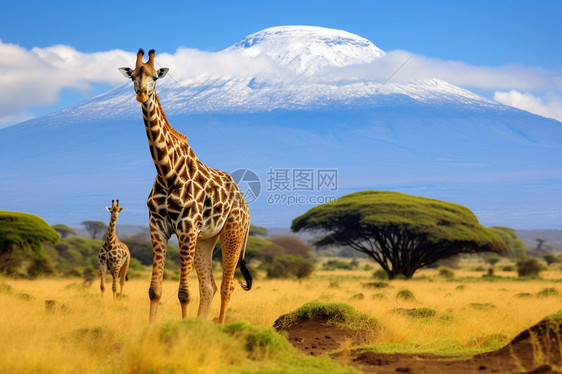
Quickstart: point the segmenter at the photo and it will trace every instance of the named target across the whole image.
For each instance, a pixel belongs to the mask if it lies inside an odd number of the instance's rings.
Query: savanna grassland
[[[302,280],[270,280],[257,271],[254,289],[246,293],[237,286],[230,303],[225,326],[213,324],[220,306],[220,295],[215,296],[208,322],[195,318],[180,322],[180,310],[176,292],[178,281],[165,281],[161,306],[156,324],[148,325],[148,297],[149,273],[125,283],[124,297],[114,302],[109,291],[101,300],[97,280],[92,285],[84,285],[81,279],[50,279],[28,280],[0,279],[0,372],[13,373],[153,373],[184,372],[195,373],[266,372],[293,373],[355,372],[353,368],[326,355],[315,357],[299,352],[271,327],[279,316],[292,311],[311,301],[346,303],[377,321],[377,326],[363,346],[380,352],[435,353],[440,354],[469,355],[497,349],[508,343],[518,334],[546,316],[562,309],[561,271],[553,268],[541,274],[541,279],[518,279],[516,272],[497,271],[494,278],[481,277],[486,272],[469,270],[470,265],[456,271],[453,278],[443,278],[436,269],[420,270],[412,280],[392,280],[382,288],[373,282],[372,271],[360,270],[316,270],[310,278]],[[195,317],[198,305],[197,282],[195,277],[192,286],[195,295],[188,314]],[[401,313],[401,308],[429,311],[418,316]],[[56,304],[49,312],[45,306],[45,300],[56,300]],[[344,350],[351,349],[354,343],[348,342],[340,347]],[[396,297],[408,294],[407,289],[414,298]]]

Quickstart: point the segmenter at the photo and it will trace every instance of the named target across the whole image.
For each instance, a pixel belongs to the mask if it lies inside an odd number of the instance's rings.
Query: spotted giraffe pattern
[[[120,278],[120,293],[122,296],[123,290],[123,286],[126,279],[130,261],[130,253],[128,247],[120,241],[116,234],[116,223],[118,219],[118,214],[125,208],[119,207],[119,199],[116,204],[112,199],[112,206],[106,208],[111,214],[110,222],[104,243],[100,250],[99,255],[98,267],[101,279],[100,286],[102,297],[105,289],[105,278],[107,268],[111,272],[113,279],[112,286],[113,298],[116,299],[117,283],[117,279]]]
[[[200,301],[198,315],[206,318],[212,300],[217,288],[212,271],[212,253],[217,240],[221,240],[223,274],[221,288],[221,307],[218,322],[224,323],[228,303],[234,288],[234,273],[238,263],[246,281],[245,290],[251,289],[252,278],[245,264],[245,251],[250,222],[250,216],[248,206],[242,193],[230,175],[207,166],[199,160],[187,142],[187,137],[172,128],[166,117],[154,88],[156,79],[166,76],[168,68],[154,69],[154,50],[150,50],[148,63],[142,63],[144,52],[139,50],[135,69],[119,68],[124,76],[133,80],[138,102],[142,102],[142,113],[150,151],[157,173],[153,187],[147,200],[149,212],[149,225],[153,249],[153,271],[149,290],[150,304],[150,321],[154,321],[162,294],[162,282],[167,243],[172,234],[177,234],[180,250],[180,266],[181,272],[178,293],[183,319],[187,314],[187,306],[190,301],[190,282],[193,266],[197,273],[199,281]]]

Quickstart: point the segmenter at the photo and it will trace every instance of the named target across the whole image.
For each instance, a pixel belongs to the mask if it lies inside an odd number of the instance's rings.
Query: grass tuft
[[[366,315],[358,311],[350,305],[343,303],[325,303],[317,301],[313,301],[305,304],[293,312],[283,315],[275,322],[275,328],[280,329],[287,328],[294,325],[302,320],[325,320],[328,325],[355,330],[364,329],[370,329],[378,326],[379,324],[377,320]]]
[[[559,295],[559,292],[554,288],[545,288],[535,294],[539,297],[544,297],[555,296]]]
[[[404,289],[399,290],[396,295],[397,300],[398,299],[407,300],[415,300],[414,294],[409,290],[404,288]]]

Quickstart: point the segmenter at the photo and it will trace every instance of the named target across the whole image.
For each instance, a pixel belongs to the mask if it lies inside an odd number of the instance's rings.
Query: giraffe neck
[[[105,240],[106,243],[110,243],[115,241],[116,237],[116,223],[118,219],[117,217],[112,215],[110,221],[108,228],[108,229]]]
[[[187,142],[187,137],[171,127],[164,113],[156,93],[143,104],[142,104],[143,117],[151,154],[158,174],[162,180],[167,181],[175,179],[176,174],[181,171],[176,169],[177,166],[185,164],[180,161],[190,157],[193,161],[197,159]]]

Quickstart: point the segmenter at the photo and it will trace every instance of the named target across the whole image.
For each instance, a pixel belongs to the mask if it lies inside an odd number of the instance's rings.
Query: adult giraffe
[[[206,317],[213,297],[217,288],[212,272],[212,251],[219,237],[221,241],[223,274],[221,288],[221,305],[219,322],[224,323],[227,306],[234,288],[234,274],[238,262],[246,282],[245,291],[252,287],[252,277],[245,263],[245,250],[249,231],[250,217],[248,206],[243,195],[230,175],[207,166],[199,160],[187,142],[187,137],[172,128],[165,116],[155,90],[155,81],[167,74],[168,68],[155,69],[154,64],[155,51],[150,49],[148,62],[143,62],[144,51],[139,49],[135,69],[118,68],[122,74],[133,81],[137,99],[142,105],[142,112],[150,150],[157,172],[155,182],[147,201],[149,212],[149,224],[153,250],[153,266],[151,284],[149,289],[150,305],[150,323],[155,320],[162,293],[162,282],[167,240],[175,233],[179,241],[181,273],[178,296],[181,305],[182,319],[186,317],[188,304],[190,300],[190,281],[193,265],[198,275],[200,292],[199,316]]]

